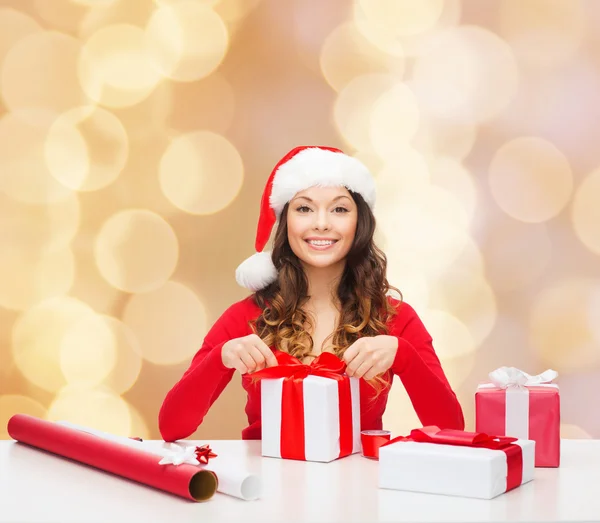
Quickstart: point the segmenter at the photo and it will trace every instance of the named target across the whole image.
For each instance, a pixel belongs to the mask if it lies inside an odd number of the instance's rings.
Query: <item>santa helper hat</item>
[[[277,270],[273,263],[270,251],[262,252],[270,237],[272,230],[284,207],[297,193],[314,186],[342,186],[362,196],[371,209],[375,207],[375,181],[366,166],[356,159],[345,154],[339,149],[320,146],[301,146],[295,148],[280,160],[273,170],[268,180],[262,196],[260,211],[255,243],[256,254],[245,260],[236,270],[236,280],[243,287],[256,291],[266,287],[277,279]]]

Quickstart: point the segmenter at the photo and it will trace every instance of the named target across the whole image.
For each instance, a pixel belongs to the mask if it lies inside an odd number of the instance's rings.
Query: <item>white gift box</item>
[[[299,406],[295,413],[299,416],[303,416],[305,441],[304,452],[306,461],[329,462],[340,458],[340,425],[338,381],[320,376],[309,375],[302,380],[303,400],[303,413]],[[262,456],[285,458],[281,451],[283,378],[261,380],[261,414],[262,436]],[[350,381],[352,421],[352,453],[360,452],[360,403],[359,382],[357,378],[344,377]]]
[[[412,441],[401,441],[379,448],[379,488],[487,499],[493,498],[507,491],[507,455],[504,451],[485,448]],[[522,448],[522,485],[532,480],[534,474],[535,442],[531,440],[518,440],[514,442]]]

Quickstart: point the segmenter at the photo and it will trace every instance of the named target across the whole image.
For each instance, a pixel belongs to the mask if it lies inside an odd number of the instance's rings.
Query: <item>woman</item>
[[[465,429],[462,410],[446,378],[432,346],[432,340],[416,313],[408,304],[386,295],[391,288],[386,280],[386,257],[373,243],[375,220],[372,211],[375,200],[375,182],[364,165],[337,149],[322,147],[298,147],[286,155],[274,168],[263,194],[256,241],[257,253],[240,265],[236,272],[237,282],[255,292],[250,296],[232,305],[214,324],[185,374],[167,395],[159,415],[160,433],[167,442],[185,438],[196,430],[211,406],[237,371],[248,394],[246,409],[249,425],[242,432],[242,439],[261,439],[260,386],[252,381],[252,372],[278,364],[273,351],[282,350],[308,364],[323,351],[333,352],[346,362],[348,375],[360,378],[361,429],[381,429],[383,414],[394,374],[399,376],[423,425],[437,425],[443,428]],[[277,220],[278,224],[271,252],[262,252]]]

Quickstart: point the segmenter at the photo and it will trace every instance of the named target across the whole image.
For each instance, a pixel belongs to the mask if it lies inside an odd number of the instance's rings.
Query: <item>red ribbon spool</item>
[[[391,435],[390,431],[380,430],[365,430],[361,432],[361,443],[362,449],[361,453],[363,457],[378,460],[379,458],[379,448],[383,445],[390,441]]]

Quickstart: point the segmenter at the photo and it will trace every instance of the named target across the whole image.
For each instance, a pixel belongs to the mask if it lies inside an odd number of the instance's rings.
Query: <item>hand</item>
[[[343,360],[347,363],[346,372],[348,376],[370,380],[388,370],[391,366],[395,358],[398,348],[398,339],[394,336],[381,335],[373,337],[368,337],[360,338],[349,347],[343,354]]]
[[[262,369],[266,367],[270,367],[278,365],[277,359],[271,350],[261,339],[257,334],[251,334],[247,336],[233,339],[225,343],[222,348],[222,361],[225,367],[237,369],[241,374],[251,373]]]

